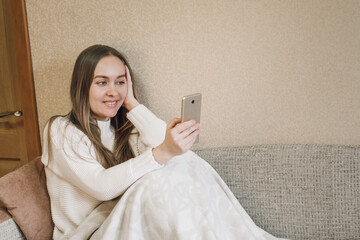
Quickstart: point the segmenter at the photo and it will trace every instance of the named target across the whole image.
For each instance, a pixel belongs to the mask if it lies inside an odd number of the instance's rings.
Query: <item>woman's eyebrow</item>
[[[97,75],[93,78],[95,79],[96,78],[103,78],[107,79],[110,77],[103,75]],[[118,78],[127,77],[125,76],[127,75],[123,74],[116,77],[118,80]]]
[[[116,78],[122,78],[127,76],[124,74],[120,75]]]
[[[93,77],[95,78],[93,79],[98,78],[109,78],[107,76],[103,75],[97,75]]]

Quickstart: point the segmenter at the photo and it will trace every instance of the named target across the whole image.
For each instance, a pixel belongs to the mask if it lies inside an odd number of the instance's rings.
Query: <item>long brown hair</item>
[[[112,152],[104,146],[101,141],[101,134],[95,118],[94,118],[90,108],[89,95],[90,87],[92,83],[95,69],[98,63],[103,57],[110,56],[118,57],[129,69],[131,74],[132,72],[127,60],[126,57],[115,49],[111,47],[103,45],[94,45],[87,48],[81,52],[76,61],[73,71],[70,90],[70,94],[72,105],[72,110],[66,115],[72,123],[88,137],[92,143],[96,151],[100,163],[106,168],[113,166],[126,161],[134,156],[128,141],[134,126],[126,117],[127,110],[122,105],[116,115],[111,120],[111,124],[115,130],[115,138],[113,150]],[[51,122],[57,117],[53,117],[50,121],[49,126],[50,131]],[[133,87],[134,89],[134,81],[132,77]]]

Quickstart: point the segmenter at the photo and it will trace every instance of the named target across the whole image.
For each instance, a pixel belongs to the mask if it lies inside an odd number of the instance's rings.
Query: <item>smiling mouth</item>
[[[110,107],[114,107],[116,105],[118,101],[104,101],[104,104]]]

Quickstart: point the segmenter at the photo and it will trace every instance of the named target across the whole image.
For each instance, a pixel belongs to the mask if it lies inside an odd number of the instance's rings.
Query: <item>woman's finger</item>
[[[201,126],[197,123],[195,123],[195,124],[186,129],[182,132],[181,131],[180,135],[185,138],[186,137],[193,133],[195,131],[199,129],[200,127]]]
[[[178,124],[182,121],[181,120],[180,118],[174,118],[174,120],[173,118],[167,126],[168,129],[172,129]]]
[[[127,65],[125,65],[125,76],[128,82],[128,83],[132,83],[130,72],[129,67],[128,69]]]
[[[196,122],[195,120],[190,120],[188,121],[183,122],[179,124],[175,127],[175,128],[178,133],[181,133],[186,130],[197,123]]]
[[[197,136],[199,135],[200,131],[198,128],[197,130],[196,130],[189,135],[184,139],[184,144],[185,148],[190,149],[196,140]]]
[[[130,95],[133,95],[133,92],[132,81],[129,69],[125,64],[125,73],[128,86],[128,95],[130,92]]]

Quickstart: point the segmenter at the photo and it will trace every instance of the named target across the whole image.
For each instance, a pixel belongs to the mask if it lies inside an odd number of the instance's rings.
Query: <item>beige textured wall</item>
[[[196,92],[203,92],[202,125],[201,142],[196,148],[275,143],[359,144],[360,140],[360,0],[330,0],[270,1],[226,0],[222,1],[202,0],[136,0],[132,1],[118,0],[61,0],[26,0],[40,125],[42,129],[46,121],[51,115],[67,113],[70,107],[68,91],[72,68],[76,57],[85,47],[97,43],[108,44],[126,53],[135,71],[140,99],[160,117],[167,121],[180,114],[180,104],[181,96]]]

